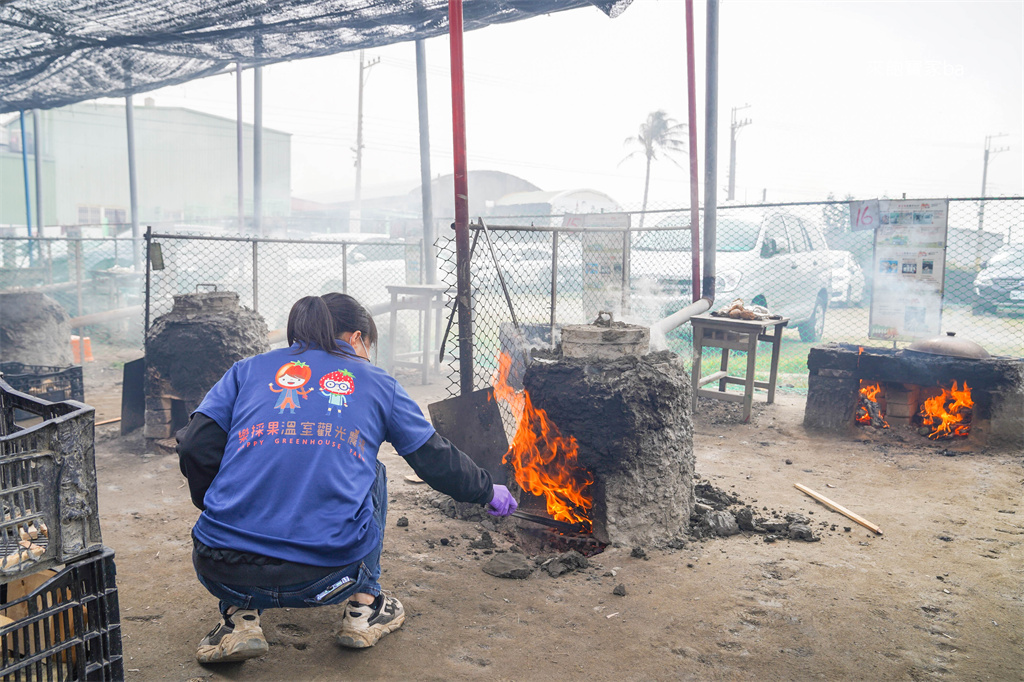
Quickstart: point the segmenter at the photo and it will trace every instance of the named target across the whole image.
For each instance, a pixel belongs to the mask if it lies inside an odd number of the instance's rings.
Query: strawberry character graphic
[[[347,370],[337,370],[324,375],[319,382],[321,394],[329,399],[328,415],[335,407],[339,413],[342,407],[347,406],[347,397],[354,392],[354,376]]]
[[[271,392],[282,393],[274,407],[279,410],[282,415],[285,409],[289,409],[291,414],[295,414],[295,409],[299,408],[297,396],[307,399],[308,394],[314,392],[312,388],[303,390],[301,387],[305,385],[311,377],[311,369],[306,363],[299,361],[293,361],[282,366],[276,373],[274,382],[269,384]],[[281,388],[275,390],[274,383],[276,383]]]

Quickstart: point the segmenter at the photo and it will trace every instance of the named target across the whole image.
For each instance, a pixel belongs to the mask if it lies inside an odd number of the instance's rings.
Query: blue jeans
[[[271,608],[298,608],[340,604],[355,593],[379,594],[381,589],[378,581],[381,573],[380,561],[387,510],[387,483],[385,466],[378,460],[371,498],[374,510],[373,517],[375,523],[381,532],[381,542],[364,558],[314,581],[275,587],[229,585],[204,578],[201,574],[197,574],[200,583],[214,596],[220,600],[220,610],[223,615],[231,605],[243,610],[254,609],[261,611]]]

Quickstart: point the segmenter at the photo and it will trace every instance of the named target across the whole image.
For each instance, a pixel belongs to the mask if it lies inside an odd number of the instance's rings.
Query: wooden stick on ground
[[[881,535],[882,531],[879,526],[874,524],[853,512],[812,490],[800,484],[793,484],[797,489],[835,511],[840,513],[875,533]]]
[[[99,426],[111,424],[116,423],[121,421],[120,417],[109,419],[103,421],[97,422],[96,421],[95,426]]]

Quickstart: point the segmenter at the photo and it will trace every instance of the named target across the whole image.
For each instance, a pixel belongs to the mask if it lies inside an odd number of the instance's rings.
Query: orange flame
[[[863,400],[878,403],[878,397],[881,392],[881,385],[877,382],[868,382],[861,380],[860,385],[860,394]],[[860,404],[854,421],[863,424],[871,424],[871,417],[866,405]],[[882,423],[884,428],[889,428],[888,424],[883,418]],[[879,405],[879,413],[881,416],[881,409]]]
[[[587,528],[592,527],[588,512],[593,503],[587,489],[595,480],[578,462],[578,447],[574,436],[564,437],[543,409],[534,407],[528,392],[517,393],[507,382],[511,361],[510,356],[502,352],[499,357],[499,367],[494,383],[494,397],[509,404],[517,424],[517,429],[510,448],[503,458],[503,462],[512,465],[517,483],[528,493],[545,497],[547,513],[556,520],[583,524]]]
[[[969,387],[965,382],[962,391],[958,387],[958,382],[954,381],[951,388],[942,387],[942,393],[931,398],[925,400],[921,406],[920,414],[923,425],[933,427],[928,437],[934,439],[945,437],[965,436],[969,434],[970,426],[966,421],[967,411],[973,408],[973,401]]]

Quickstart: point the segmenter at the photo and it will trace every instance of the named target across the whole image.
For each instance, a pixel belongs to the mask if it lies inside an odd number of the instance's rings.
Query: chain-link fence
[[[689,209],[647,211],[641,230],[638,213],[491,217],[487,231],[479,224],[472,226],[473,386],[490,386],[502,350],[513,355],[512,380],[524,370],[523,349],[516,341],[516,323],[528,346],[549,346],[563,325],[592,322],[600,310],[612,311],[618,319],[649,326],[692,301],[692,257]],[[874,287],[873,231],[851,231],[849,205],[844,201],[718,207],[717,216],[715,309],[738,298],[789,318],[779,365],[779,387],[786,391],[806,388],[808,349],[820,341],[840,341],[865,345],[888,345],[868,336],[872,298],[902,295]],[[997,355],[1024,356],[1024,198],[950,199],[944,274],[941,331],[956,331]],[[455,246],[450,234],[438,241],[438,259],[452,302],[455,284]],[[446,346],[450,394],[460,392],[457,321]],[[671,331],[663,343],[688,359],[692,348],[689,324]],[[759,381],[767,377],[771,354],[763,351],[757,355]],[[914,267],[939,272],[943,264],[922,257]],[[706,351],[703,356],[709,370],[717,369],[720,358]]]
[[[289,311],[295,301],[304,296],[338,292],[350,294],[375,313],[390,311],[390,286],[422,283],[422,243],[397,241],[351,235],[346,240],[290,240],[263,238],[148,233],[145,325],[147,329],[157,317],[172,310],[173,295],[215,290],[238,292],[241,305],[254,309],[265,319],[270,330],[285,330]],[[395,344],[399,354],[420,346],[422,327],[418,311],[402,310],[395,324]],[[384,358],[392,342],[390,324],[381,325],[379,321]]]
[[[143,287],[143,273],[134,269],[134,243],[130,238],[42,238],[0,237],[0,291],[33,290],[43,292],[60,303],[72,318],[89,320],[89,326],[114,341],[141,339]]]

